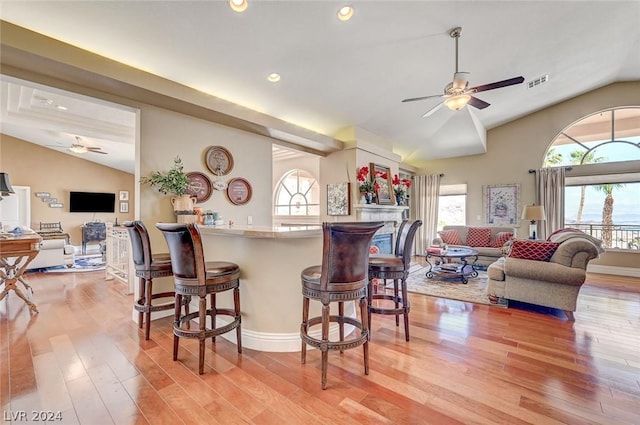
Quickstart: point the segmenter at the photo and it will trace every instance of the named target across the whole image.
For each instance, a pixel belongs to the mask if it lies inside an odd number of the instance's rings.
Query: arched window
[[[546,153],[545,167],[564,166],[573,167],[566,177],[565,198],[565,226],[579,228],[604,241],[603,245],[608,248],[629,249],[639,250],[640,246],[640,107],[623,107],[610,109],[586,116],[567,127],[554,139]]]
[[[277,186],[275,192],[275,207],[274,214],[277,216],[320,216],[320,194],[319,185],[311,173],[300,169],[294,169],[284,174]]]

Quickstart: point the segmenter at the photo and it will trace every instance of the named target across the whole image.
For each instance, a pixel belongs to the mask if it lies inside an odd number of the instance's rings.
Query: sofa
[[[71,266],[74,262],[74,248],[72,245],[68,245],[64,239],[45,239],[40,242],[39,251],[35,258],[28,264],[27,269],[31,270],[35,269],[39,269],[56,266]]]
[[[488,266],[487,294],[492,302],[496,302],[500,299],[514,300],[531,304],[564,310],[568,320],[573,321],[580,289],[586,278],[586,269],[589,262],[603,253],[602,242],[578,230],[562,230],[551,235],[546,241],[513,240],[510,254]]]
[[[482,266],[488,266],[503,256],[506,250],[516,233],[515,227],[505,227],[491,226],[479,227],[456,225],[445,225],[442,230],[438,232],[439,237],[433,239],[432,245],[441,246],[445,244],[454,248],[459,246],[470,247],[478,252],[478,258],[475,265]]]

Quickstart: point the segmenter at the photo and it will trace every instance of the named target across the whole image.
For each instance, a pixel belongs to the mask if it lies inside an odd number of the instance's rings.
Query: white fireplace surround
[[[354,206],[357,221],[384,221],[384,226],[376,234],[393,234],[392,247],[394,243],[398,228],[403,219],[403,212],[408,210],[409,206],[382,205],[374,204],[358,204]]]

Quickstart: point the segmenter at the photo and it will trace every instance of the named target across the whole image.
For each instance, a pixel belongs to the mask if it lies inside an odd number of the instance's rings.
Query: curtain
[[[438,202],[439,198],[440,174],[414,176],[414,192],[415,196],[414,201],[411,202],[412,216],[423,221],[423,225],[420,231],[417,232],[415,238],[415,254],[419,255],[423,255],[430,244],[432,239],[437,236]]]
[[[565,167],[551,167],[537,170],[535,175],[536,177],[536,204],[544,206],[546,218],[544,221],[537,223],[537,233],[541,239],[546,239],[549,234],[556,230],[564,227],[565,213],[564,199],[565,187]]]

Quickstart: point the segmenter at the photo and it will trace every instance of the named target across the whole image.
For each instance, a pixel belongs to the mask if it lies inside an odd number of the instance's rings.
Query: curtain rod
[[[573,167],[571,166],[566,166],[564,167],[566,171],[568,171],[572,170]],[[528,172],[531,173],[536,173],[537,170],[533,169],[529,169]]]

